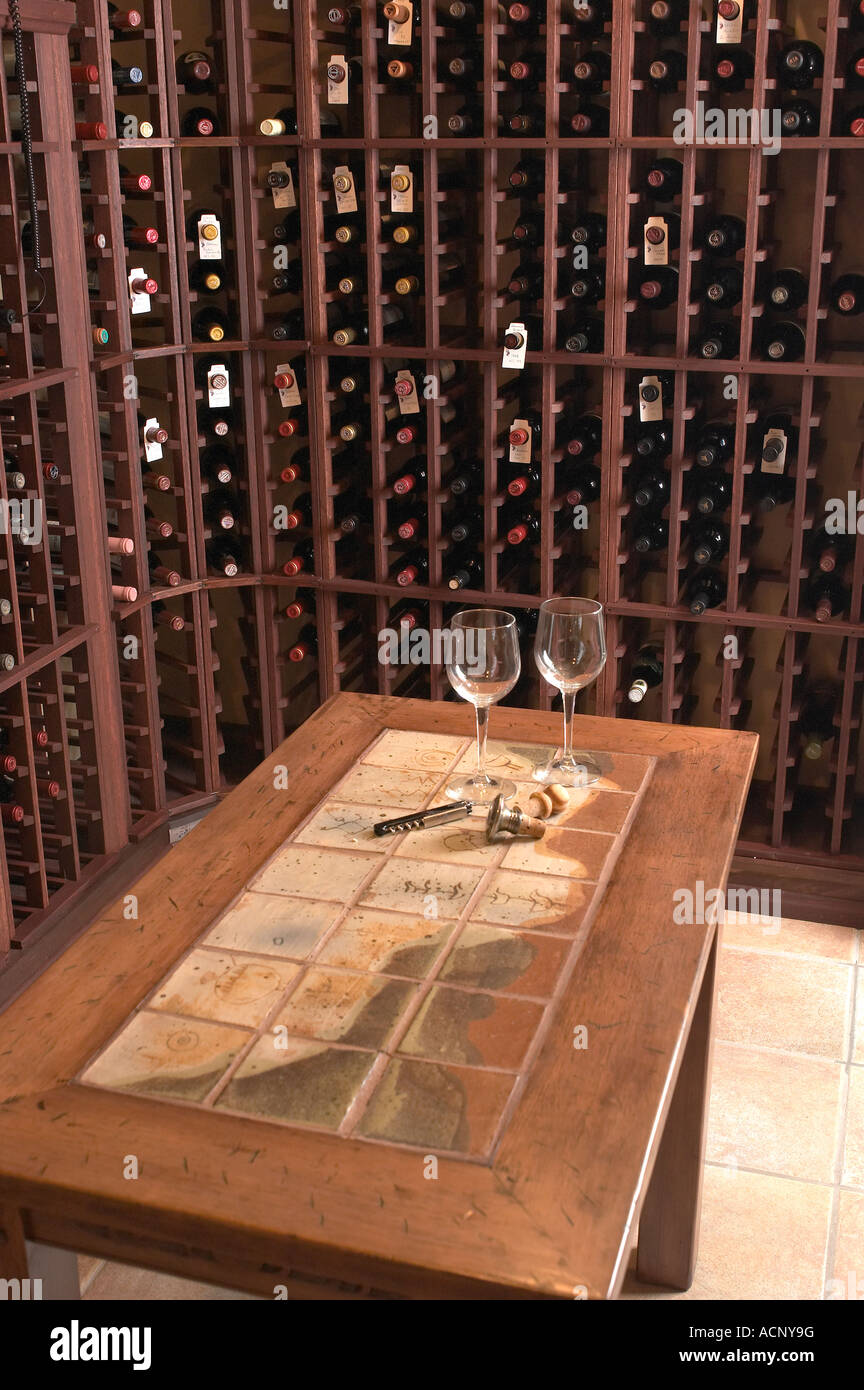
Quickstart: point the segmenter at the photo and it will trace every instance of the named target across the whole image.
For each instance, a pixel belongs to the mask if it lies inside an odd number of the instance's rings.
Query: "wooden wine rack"
[[[421,35],[411,82],[392,82],[385,64],[408,51],[390,45],[381,4],[363,0],[358,24],[334,30],[325,2],[142,0],[143,27],[130,40],[112,41],[104,0],[30,0],[21,6],[33,79],[34,145],[47,283],[45,303],[24,319],[33,274],[20,250],[27,192],[9,110],[14,81],[3,82],[3,303],[20,311],[0,376],[0,429],[62,534],[63,592],[52,583],[47,549],[31,557],[32,608],[20,596],[20,547],[4,534],[2,558],[14,611],[3,627],[19,664],[0,678],[0,711],[17,759],[25,825],[7,828],[0,886],[0,950],[46,930],[129,841],[162,844],[166,822],[216,799],[337,689],[447,697],[442,669],[379,663],[377,638],[395,605],[409,596],[434,630],[458,607],[485,602],[527,611],[555,592],[598,596],[608,612],[609,663],[582,707],[601,714],[758,729],[763,746],[733,879],[785,888],[784,911],[860,923],[862,770],[859,743],[864,681],[864,544],[856,537],[848,613],[818,624],[804,605],[808,536],[826,499],[862,491],[862,328],[824,308],[833,278],[862,268],[853,239],[864,202],[855,184],[857,139],[835,133],[858,97],[842,83],[848,57],[864,38],[850,31],[848,0],[752,0],[745,43],[756,59],[744,91],[723,95],[709,83],[714,7],[692,0],[679,34],[659,41],[646,31],[647,0],[615,0],[605,32],[586,38],[564,0],[532,5],[544,22],[526,34],[505,23],[493,0],[478,0],[473,24],[445,28],[434,0],[415,4]],[[791,33],[819,41],[827,74],[807,96],[819,107],[819,135],[785,140],[778,155],[745,143],[677,144],[672,133],[676,108],[778,106],[774,56]],[[736,424],[726,602],[696,618],[680,599],[689,564],[687,480],[696,421],[721,418]],[[670,372],[674,387],[668,550],[642,558],[631,551],[629,423],[644,372]],[[701,323],[699,232],[710,211],[745,219],[740,357],[705,361],[691,353]],[[221,578],[210,568],[200,363],[228,364],[240,572]],[[630,294],[644,218],[655,209],[641,191],[648,160],[664,154],[683,161],[678,304],[650,315]],[[573,313],[562,287],[574,215],[587,209],[608,215],[607,245],[590,263],[605,269],[601,351],[576,355],[558,346]],[[540,540],[516,561],[498,530],[507,477],[504,434],[518,406],[540,415]],[[554,435],[565,395],[603,418],[602,489],[585,532],[565,525],[566,462]],[[799,430],[794,500],[757,525],[744,500],[757,418],[785,409]],[[518,258],[507,238],[519,210],[543,220],[534,258],[544,280],[523,372],[501,369],[503,333],[520,308],[501,290]],[[769,364],[760,357],[762,273],[795,264],[810,278],[810,300],[794,317],[807,336],[802,360]],[[212,209],[222,221],[227,289],[212,299],[231,324],[219,347],[193,338],[193,316],[210,301],[190,285],[189,212]],[[418,454],[427,473],[429,579],[402,589],[393,578],[405,546],[392,529],[392,482]],[[408,163],[415,181],[417,296],[396,296],[381,163]],[[807,679],[829,674],[843,683],[832,756],[816,773],[802,763],[797,717]],[[348,164],[357,188],[361,292],[346,300],[333,286],[333,166]],[[299,204],[287,253],[302,260],[302,292],[269,296],[278,210],[264,180],[275,161],[291,166]],[[612,52],[612,75],[592,101],[609,107],[608,136],[561,134],[578,103],[571,66],[593,44]],[[449,527],[479,508],[483,584],[454,593],[447,585]],[[395,371],[412,370],[422,396],[451,360],[458,370],[424,406],[415,444],[394,442]],[[638,710],[625,700],[634,654],[651,632],[663,634],[663,684]],[[166,428],[167,493],[143,493],[139,412]],[[284,439],[274,372],[288,362],[300,375],[305,432]],[[218,89],[198,97],[177,86],[175,57],[191,48],[212,54]],[[334,509],[349,486],[370,498],[368,538],[355,547],[339,536]],[[295,665],[286,654],[309,619],[283,616],[297,589],[314,591],[318,653]],[[686,80],[676,93],[656,94],[644,80],[650,60],[664,47],[686,53]],[[484,486],[466,508],[445,486],[453,457],[482,466]],[[353,58],[349,105],[328,107],[326,64],[338,53]],[[552,694],[534,673],[529,641],[513,703],[548,709]],[[148,314],[129,314],[128,273],[139,265],[159,283]],[[520,159],[542,161],[542,185],[521,204],[506,181]],[[311,531],[281,531],[274,518],[311,490]],[[281,565],[310,534],[315,546],[315,572],[288,580]],[[205,138],[182,134],[185,113],[198,104],[216,113],[217,132]],[[262,136],[259,122],[285,108],[296,109],[298,135]],[[159,229],[156,245],[124,249],[124,216]],[[359,405],[342,399],[336,382],[346,367],[369,372]],[[536,135],[502,133],[499,122],[524,105],[537,114]],[[150,138],[114,138],[115,108],[154,127]],[[143,86],[114,91],[111,60],[143,67]],[[368,343],[336,347],[334,326],[368,321]],[[439,284],[440,257],[454,253],[465,270],[458,291]],[[476,62],[467,85],[444,81],[444,64],[459,55]],[[70,85],[69,44],[76,62],[97,64],[100,83]],[[498,65],[528,56],[535,74],[523,85],[501,76]],[[120,192],[120,166],[153,182],[142,198]],[[475,116],[471,135],[450,135],[447,117],[466,105]],[[110,138],[75,141],[73,122],[105,122]],[[309,448],[310,460],[292,485],[279,479],[296,450]],[[303,333],[277,342],[273,326],[299,309]],[[48,804],[35,783],[49,763],[62,795]],[[134,554],[108,560],[108,532],[134,539]],[[346,449],[337,432],[349,408],[363,443]],[[388,337],[385,312],[396,303],[408,315],[404,332]],[[151,584],[149,553],[181,581]],[[56,484],[41,476],[46,444],[62,475]],[[321,112],[337,113],[343,134],[322,136]],[[148,511],[174,528],[168,540],[153,539]],[[109,584],[137,589],[134,603],[111,601]],[[32,744],[36,723],[50,732],[44,757]],[[5,0],[0,0],[4,54],[12,53]]]

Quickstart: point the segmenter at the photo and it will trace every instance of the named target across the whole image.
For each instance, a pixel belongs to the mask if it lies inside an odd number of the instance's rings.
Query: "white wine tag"
[[[352,174],[348,166],[338,166],[334,169],[333,178],[333,184],[337,211],[341,214],[358,211],[357,197]]]
[[[717,6],[716,44],[738,44],[742,43],[744,18],[743,9],[743,0],[723,0]]]
[[[644,232],[644,246],[643,250],[645,266],[664,266],[669,264],[669,247],[668,224],[662,216],[648,216],[645,223]]]
[[[388,8],[396,12],[395,18],[388,18],[388,45],[410,46],[412,42],[413,4],[410,0],[399,0],[395,4]]]
[[[200,260],[221,260],[223,256],[221,236],[221,225],[216,215],[212,213],[202,213],[198,220],[198,255]],[[215,228],[215,233],[205,231],[205,228]]]
[[[395,165],[390,177],[390,211],[396,213],[408,213],[413,212],[414,205],[413,192],[413,177],[409,165]]]
[[[207,385],[208,405],[212,408],[227,408],[231,405],[230,384],[230,377],[227,365],[214,363],[209,366],[207,377]]]
[[[659,421],[663,419],[663,403],[662,384],[659,377],[649,375],[642,378],[639,385],[639,414],[640,422]]]
[[[277,386],[280,402],[283,407],[297,406],[302,403],[296,374],[291,363],[277,365],[275,372],[276,377],[284,376],[289,379],[289,384],[285,386]]]
[[[509,452],[509,463],[527,464],[531,463],[532,443],[532,434],[530,422],[522,418],[515,418],[510,427]],[[518,434],[526,435],[524,442],[518,442]],[[517,442],[513,443],[513,432],[517,432]]]
[[[520,322],[514,322],[509,324],[505,332],[505,342],[501,367],[521,370],[524,366],[527,347],[527,331],[524,324]]]
[[[149,312],[151,307],[151,295],[145,291],[134,289],[135,284],[149,279],[143,267],[130,269],[127,277],[130,299],[130,314],[139,314]]]
[[[397,401],[400,415],[419,413],[420,409],[414,376],[407,370],[403,369],[398,372],[395,377]]]
[[[348,78],[348,69],[344,54],[332,54],[328,62],[327,69],[327,101],[329,105],[347,105],[349,101]]]
[[[787,447],[787,437],[782,429],[772,427],[767,430],[763,439],[763,456],[761,462],[761,471],[769,474],[780,475],[785,472],[785,467]],[[765,447],[771,445],[770,453],[776,453],[776,457],[764,458]]]
[[[161,444],[156,439],[148,441],[147,436],[152,427],[160,428],[158,418],[152,417],[145,420],[143,428],[143,443],[145,460],[149,463],[159,460],[163,458],[163,449]]]
[[[283,208],[294,209],[297,205],[296,195],[293,183],[293,172],[284,160],[272,163],[269,171],[285,173],[288,181],[280,186],[274,186],[271,190],[274,208]]]

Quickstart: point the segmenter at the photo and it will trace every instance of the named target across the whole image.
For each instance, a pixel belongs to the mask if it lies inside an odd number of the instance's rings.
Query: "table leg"
[[[717,945],[715,936],[652,1174],[640,1216],[636,1270],[640,1280],[685,1291],[692,1284],[697,1254],[711,1053],[711,1031]]]

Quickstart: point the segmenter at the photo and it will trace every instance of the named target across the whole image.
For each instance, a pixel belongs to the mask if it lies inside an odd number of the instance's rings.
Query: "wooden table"
[[[234,913],[199,947],[251,879],[254,892],[295,893],[302,865],[316,865],[321,896],[365,901],[355,859],[373,860],[368,839],[346,847],[346,818],[309,817],[341,777],[384,804],[379,792],[421,788],[431,758],[439,802],[441,767],[470,737],[473,717],[467,706],[341,694],[326,704],[0,1015],[0,1277],[26,1277],[26,1239],[264,1294],[296,1297],[615,1297],[637,1232],[640,1276],[682,1289],[692,1281],[698,1223],[716,938],[712,922],[675,923],[675,892],[724,887],[758,744],[754,735],[626,720],[576,719],[576,743],[605,756],[600,766],[630,769],[593,803],[608,834],[550,829],[545,848],[566,898],[558,916],[522,922],[459,902],[434,915],[453,865],[429,865],[407,885],[433,903],[423,950],[416,951],[422,913],[401,910],[405,947],[383,965],[368,913],[351,918],[371,969],[385,975],[354,1012],[315,991],[263,1017],[256,996],[293,987],[300,952],[271,931],[242,970],[231,956]],[[557,741],[560,717],[501,707],[492,711],[491,738],[499,750]],[[429,1015],[387,1038],[388,1016],[427,990],[469,1016],[435,1031]],[[271,1023],[287,1015],[290,1099],[268,1072]],[[338,969],[343,941],[311,909],[294,923]],[[489,896],[490,868],[457,841],[472,905]],[[471,921],[477,950],[435,952],[452,935],[458,912]],[[190,1047],[191,1065],[160,1082],[159,1057]],[[389,846],[379,882],[402,883],[398,846]],[[604,868],[590,869],[595,845],[616,838]],[[508,841],[495,854],[518,867],[522,842]],[[505,945],[515,971],[488,974]],[[589,843],[580,866],[561,847]],[[533,986],[511,983],[530,959]],[[200,970],[220,950],[230,958],[214,971]],[[310,848],[280,850],[295,831]],[[434,957],[441,984],[422,979]],[[386,729],[427,735],[401,740]]]

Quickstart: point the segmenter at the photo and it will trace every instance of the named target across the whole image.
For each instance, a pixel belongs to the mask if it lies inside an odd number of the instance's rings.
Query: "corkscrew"
[[[374,834],[378,836],[448,823],[469,816],[473,808],[473,803],[469,801],[455,801],[441,806],[429,808],[406,816],[377,823],[373,826]]]

